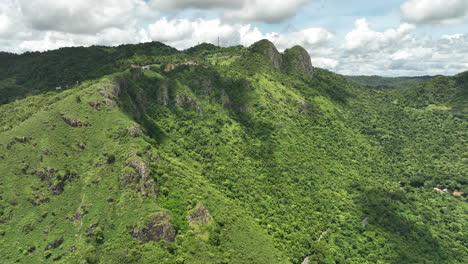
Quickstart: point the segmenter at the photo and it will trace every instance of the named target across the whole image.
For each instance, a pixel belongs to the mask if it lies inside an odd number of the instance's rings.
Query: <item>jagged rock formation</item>
[[[283,58],[282,56],[271,41],[265,39],[257,42],[253,44],[250,48],[251,51],[261,53],[268,57],[271,62],[275,68],[280,69],[282,68],[283,64]]]
[[[293,47],[293,48],[285,50],[284,57],[285,63],[285,67],[289,67],[309,75],[312,75],[313,68],[310,55],[309,54],[303,47],[297,45]]]
[[[297,45],[289,49],[285,50],[284,55],[279,52],[271,41],[264,39],[253,44],[250,48],[251,51],[263,54],[269,59],[274,67],[278,69],[289,70],[295,70],[304,73],[308,75],[312,75],[313,68],[310,55],[303,47]]]

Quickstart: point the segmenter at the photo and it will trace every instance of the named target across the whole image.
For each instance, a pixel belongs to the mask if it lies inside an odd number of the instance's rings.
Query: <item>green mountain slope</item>
[[[301,263],[305,258],[311,263],[467,263],[468,211],[466,199],[455,195],[467,191],[467,156],[466,73],[451,77],[442,77],[402,90],[378,90],[358,86],[331,72],[316,68],[311,71],[301,47],[295,47],[280,55],[271,43],[262,41],[249,48],[237,47],[222,49],[204,44],[184,52],[136,54],[130,56],[109,74],[59,91],[43,93],[0,106],[0,254],[3,263]],[[151,65],[144,68],[130,68],[131,64]],[[447,192],[437,192],[434,188],[447,188]]]
[[[435,77],[433,76],[427,76],[405,77],[392,77],[370,76],[345,76],[347,80],[355,83],[360,85],[364,85],[379,89],[400,88],[405,88],[419,84],[427,81]]]

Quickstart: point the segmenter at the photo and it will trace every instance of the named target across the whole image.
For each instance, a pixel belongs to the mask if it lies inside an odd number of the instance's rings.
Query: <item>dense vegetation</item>
[[[427,76],[405,77],[392,77],[370,76],[346,76],[346,79],[357,84],[362,85],[369,86],[378,89],[401,88],[407,88],[429,80],[433,78],[433,76]]]
[[[0,54],[16,66],[2,73],[1,98],[26,97],[0,106],[0,258],[2,263],[299,263],[306,258],[309,263],[468,263],[468,207],[463,193],[467,193],[468,72],[451,77],[440,76],[412,86],[383,89],[361,86],[329,71],[315,68],[312,75],[301,68],[302,48],[294,47],[284,55],[276,54],[270,43],[263,41],[250,48],[239,47],[223,48],[205,44],[180,52],[158,43],[112,48],[99,47],[66,49],[38,54],[11,55]],[[68,89],[54,91],[60,80],[71,81]],[[48,65],[51,77],[40,66]],[[99,53],[111,50],[109,57]],[[131,64],[150,66],[142,69]],[[35,76],[35,70],[46,74]],[[14,80],[9,87],[6,80]]]

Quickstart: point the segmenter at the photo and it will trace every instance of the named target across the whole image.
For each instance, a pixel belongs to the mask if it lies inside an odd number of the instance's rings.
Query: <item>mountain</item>
[[[181,52],[157,42],[116,47],[67,48],[43,53],[3,54],[0,96],[5,100],[0,107],[0,254],[3,263],[466,263],[468,259],[468,208],[465,196],[467,189],[467,72],[451,77],[439,76],[413,86],[398,88],[378,89],[349,82],[345,77],[319,68],[312,68],[309,55],[299,45],[280,54],[271,42],[264,40],[247,47],[220,48],[206,43]]]

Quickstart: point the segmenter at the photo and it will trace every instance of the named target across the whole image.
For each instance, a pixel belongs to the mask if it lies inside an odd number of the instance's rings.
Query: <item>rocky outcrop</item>
[[[100,102],[96,102],[92,101],[88,103],[94,110],[98,110],[99,112],[100,108]]]
[[[139,191],[142,197],[146,197],[150,196],[156,199],[157,197],[157,187],[155,182],[150,176],[150,171],[149,162],[142,158],[138,156],[133,157],[128,159],[126,163],[126,167],[122,170],[120,178],[120,183],[122,188],[134,189]]]
[[[85,126],[85,127],[90,126],[90,123],[86,121],[87,122],[83,122],[75,118],[65,116],[62,112],[61,115],[61,119],[66,123],[72,127],[77,128],[79,128]]]
[[[148,222],[142,227],[133,227],[130,233],[135,239],[142,243],[146,243],[152,241],[165,241],[166,244],[170,242],[174,241],[176,235],[175,230],[170,222],[170,215],[165,212],[161,212],[151,216]]]
[[[264,39],[259,41],[255,43],[249,48],[251,52],[259,53],[267,57],[275,68],[285,70],[295,70],[306,74],[312,76],[313,68],[310,55],[303,47],[299,46],[295,46],[289,49],[285,50],[284,54],[281,54],[276,48],[273,43],[268,40]]]
[[[178,105],[183,107],[188,106],[192,106],[196,104],[193,98],[193,97],[186,95],[187,96],[180,95],[176,95],[175,98],[175,103]]]
[[[296,103],[297,106],[297,110],[299,114],[303,114],[307,113],[308,109],[308,108],[307,104],[303,101],[302,100],[298,100]]]
[[[33,193],[33,198],[29,198],[27,199],[32,205],[37,206],[50,201],[49,197],[48,197],[43,193],[35,193],[34,195]]]
[[[26,144],[24,143],[29,143],[32,139],[32,137],[15,137],[15,141],[21,143]]]
[[[57,169],[51,168],[45,168],[47,169],[42,169],[35,172],[35,174],[41,181],[46,182],[49,186],[50,191],[55,195],[61,194],[63,192],[65,185],[67,182],[71,182],[80,177],[77,173],[67,171],[66,173],[59,173]]]
[[[285,67],[287,68],[296,70],[312,76],[313,70],[313,68],[310,55],[309,54],[303,47],[299,46],[294,46],[293,48],[285,50],[284,56],[285,60]]]
[[[200,204],[198,204],[193,210],[189,212],[189,214],[187,218],[188,221],[190,226],[201,225],[208,225],[211,221],[211,217],[208,211],[204,205]]]
[[[264,39],[254,43],[251,47],[250,45],[250,50],[253,52],[260,53],[266,56],[271,62],[274,67],[278,69],[281,69],[283,65],[283,60],[282,56],[271,41]]]
[[[102,103],[107,106],[113,106],[114,104],[115,103],[111,100],[107,98],[103,100]]]
[[[141,160],[132,160],[127,162],[127,166],[128,166],[132,168],[136,171],[143,181],[145,181],[149,180],[149,167],[147,163]]]
[[[135,126],[128,127],[127,129],[127,133],[132,137],[139,137],[143,135],[143,133],[140,127],[135,125]]]
[[[63,237],[56,239],[48,244],[45,249],[46,250],[54,249],[59,247],[63,242],[64,241]]]

